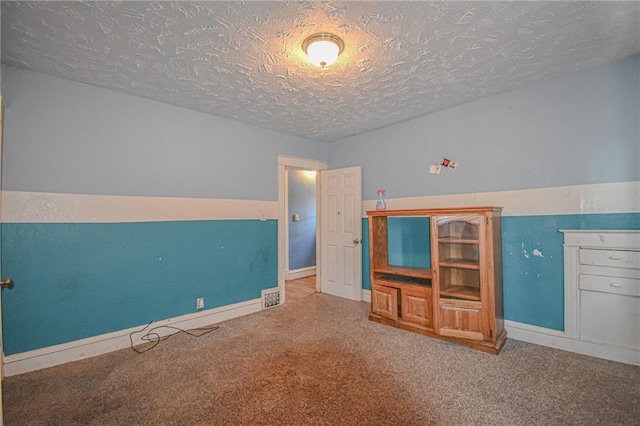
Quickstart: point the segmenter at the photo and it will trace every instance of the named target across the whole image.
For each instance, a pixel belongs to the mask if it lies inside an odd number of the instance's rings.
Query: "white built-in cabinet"
[[[565,295],[565,337],[591,343],[610,359],[616,359],[635,364],[640,364],[640,230],[560,230],[564,235]]]

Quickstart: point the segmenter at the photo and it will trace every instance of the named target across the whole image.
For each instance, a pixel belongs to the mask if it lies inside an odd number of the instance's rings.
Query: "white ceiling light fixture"
[[[344,42],[338,37],[329,33],[318,33],[311,36],[304,40],[302,47],[305,52],[313,63],[323,68],[332,64],[337,58],[344,48]]]

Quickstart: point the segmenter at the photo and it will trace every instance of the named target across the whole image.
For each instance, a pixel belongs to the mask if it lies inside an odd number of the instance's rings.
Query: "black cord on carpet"
[[[143,350],[136,349],[133,343],[133,335],[137,333],[142,333],[153,323],[152,319],[141,331],[135,331],[130,333],[130,339],[131,349],[140,354],[155,348],[159,343],[177,334],[184,333],[193,337],[199,337],[221,328],[218,326],[205,327],[186,330],[175,327],[163,325],[151,328],[141,338],[142,341],[153,343],[153,345]],[[155,331],[162,328],[176,330],[175,332],[162,337]]]

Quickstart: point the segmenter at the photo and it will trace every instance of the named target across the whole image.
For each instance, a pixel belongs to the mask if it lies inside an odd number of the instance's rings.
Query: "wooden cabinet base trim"
[[[507,333],[503,330],[497,338],[495,342],[479,341],[451,337],[435,334],[431,328],[427,329],[413,324],[398,320],[391,320],[372,313],[367,317],[371,321],[376,322],[384,325],[391,326],[404,330],[427,336],[435,339],[449,342],[461,345],[495,355],[498,355],[505,344],[507,339]]]
[[[413,328],[427,331],[432,332],[434,331],[432,326],[431,324],[427,325],[418,324],[413,322],[406,321],[401,319],[399,319],[396,324],[393,325],[397,327],[398,328],[409,330],[413,329]]]
[[[457,338],[468,338],[474,340],[484,340],[482,333],[463,330],[450,329],[440,328],[440,334],[444,336],[452,337]]]

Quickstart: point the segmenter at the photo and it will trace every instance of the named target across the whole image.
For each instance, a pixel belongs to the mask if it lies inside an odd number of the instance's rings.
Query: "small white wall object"
[[[441,166],[439,165],[430,165],[429,168],[429,173],[432,174],[440,174],[441,170]]]

